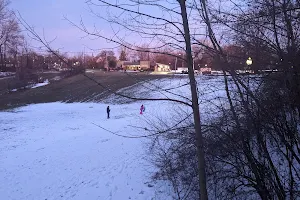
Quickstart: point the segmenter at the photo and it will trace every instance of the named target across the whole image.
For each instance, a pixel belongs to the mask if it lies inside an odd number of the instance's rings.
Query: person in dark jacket
[[[107,117],[109,120],[110,116],[110,108],[111,107],[107,106]]]
[[[144,114],[142,113],[146,110],[145,109],[144,105],[141,105],[140,110],[140,114]]]

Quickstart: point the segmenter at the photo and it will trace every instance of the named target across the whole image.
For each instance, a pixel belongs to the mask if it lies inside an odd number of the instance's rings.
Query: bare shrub
[[[249,98],[246,91],[238,90],[235,84],[235,90],[229,91],[234,107],[234,111],[229,107],[223,106],[219,112],[219,116],[207,124],[203,125],[204,143],[208,184],[208,191],[210,199],[296,199],[300,197],[299,189],[300,179],[299,168],[300,164],[299,133],[299,123],[298,114],[293,108],[290,99],[286,97],[287,90],[281,82],[283,75],[273,75],[262,78],[262,86],[255,93],[255,100]],[[154,163],[160,170],[155,174],[154,179],[159,180],[169,180],[173,187],[178,199],[194,199],[197,195],[197,189],[194,184],[197,180],[196,172],[197,162],[194,132],[188,126],[171,131],[167,134],[156,136],[152,141],[152,150]]]

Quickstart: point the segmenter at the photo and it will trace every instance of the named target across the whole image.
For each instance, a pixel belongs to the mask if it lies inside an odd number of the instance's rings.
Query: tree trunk
[[[2,47],[2,43],[0,46],[0,52],[1,60],[1,64],[0,71],[4,70],[3,69],[3,56]]]
[[[201,129],[200,116],[198,99],[197,88],[192,63],[193,65],[193,60],[192,56],[190,36],[189,26],[188,22],[186,9],[185,0],[180,0],[181,13],[183,24],[185,40],[186,48],[186,60],[188,68],[188,72],[189,76],[190,84],[192,99],[192,104],[194,120],[194,126],[196,134],[198,155],[197,154],[198,160],[198,169],[199,181],[200,193],[200,197],[199,199],[203,200],[207,200],[208,199],[206,183],[205,159],[204,155],[203,140]]]

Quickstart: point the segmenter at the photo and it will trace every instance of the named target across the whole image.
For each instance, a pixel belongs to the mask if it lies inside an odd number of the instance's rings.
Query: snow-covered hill
[[[141,138],[135,139],[122,137],[112,134],[127,135],[138,135],[137,130],[130,125],[136,125],[141,118],[145,117],[146,112],[142,117],[139,113],[139,104],[111,106],[111,119],[106,119],[106,104],[79,104],[50,103],[32,105],[20,108],[10,112],[1,112],[0,117],[0,199],[7,200],[14,200],[69,199],[156,199],[167,199],[169,190],[165,183],[152,183],[150,177],[153,169],[145,158],[144,144],[145,140]]]
[[[155,169],[149,161],[145,145],[148,138],[129,138],[133,136],[142,136],[146,134],[143,128],[153,124],[158,125],[161,121],[171,126],[178,122],[183,113],[189,114],[192,110],[188,107],[164,101],[124,102],[113,95],[102,103],[74,103],[70,104],[60,103],[35,104],[0,113],[0,200],[38,200],[77,199],[100,200],[113,199],[117,200],[130,199],[172,199],[171,187],[165,182],[152,183],[151,178]],[[189,97],[189,88],[187,79],[165,80],[153,81],[142,86],[138,85],[123,91],[135,96],[150,97],[178,98],[188,102],[183,96]],[[209,97],[212,92],[211,86],[203,84],[212,82],[205,80],[200,85],[202,99],[205,91]],[[111,119],[106,119],[106,108],[109,104],[111,109]],[[145,104],[146,112],[142,115],[138,114],[141,104]],[[204,107],[206,102],[202,102]]]

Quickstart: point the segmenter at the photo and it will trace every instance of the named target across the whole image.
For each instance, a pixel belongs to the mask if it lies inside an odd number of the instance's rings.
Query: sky
[[[69,22],[68,19],[76,24],[80,24],[81,17],[83,19],[85,26],[92,30],[95,25],[104,35],[110,35],[113,33],[108,23],[103,21],[91,14],[87,5],[84,0],[11,0],[10,8],[17,12],[19,12],[22,17],[29,25],[34,27],[36,31],[41,35],[45,35],[45,38],[49,41],[55,39],[51,44],[52,48],[58,49],[62,52],[67,52],[75,55],[84,51],[87,53],[98,52],[104,48],[117,48],[116,44],[109,43],[102,39],[92,39],[85,34],[80,30]],[[38,51],[40,50],[41,44],[29,38],[29,43]],[[97,11],[101,12],[101,8],[97,8]]]
[[[124,13],[117,9],[102,7],[104,6],[95,6],[89,7],[85,0],[11,0],[10,8],[17,12],[30,26],[34,27],[36,32],[41,36],[45,36],[48,42],[54,40],[51,44],[52,48],[61,52],[76,56],[84,52],[88,54],[97,54],[102,50],[112,50],[116,53],[118,53],[120,48],[119,44],[112,43],[104,39],[96,39],[86,35],[83,31],[71,24],[70,21],[75,24],[80,25],[81,19],[82,19],[85,26],[89,31],[93,32],[95,26],[100,33],[100,34],[118,41],[123,40],[135,46],[142,46],[148,43],[149,46],[161,46],[161,39],[155,40],[151,38],[143,37],[138,33],[127,29],[114,23],[114,24],[108,22],[95,15],[90,9],[92,8],[95,13],[106,19],[111,16],[119,18],[121,23],[121,20],[127,20],[127,23],[131,23],[132,18],[128,13]],[[166,18],[170,17],[157,7],[141,6],[129,6],[128,8],[151,15]],[[31,39],[28,39],[30,44],[34,47],[37,52],[40,51],[41,44]],[[153,20],[149,23],[160,23],[161,25],[160,32],[164,31],[164,23]],[[122,6],[129,5],[127,0],[117,2],[122,2]],[[95,3],[100,3],[96,0],[91,0]],[[113,3],[114,0],[106,2]],[[153,29],[157,34],[157,29]],[[165,1],[161,1],[163,6],[164,2]]]
[[[111,50],[118,54],[121,45],[99,38],[92,38],[74,25],[75,24],[80,26],[81,20],[86,28],[91,32],[96,28],[100,35],[119,41],[122,40],[135,46],[148,46],[161,48],[162,44],[176,43],[181,34],[176,34],[177,29],[170,25],[166,26],[164,21],[145,17],[141,19],[137,17],[116,8],[99,6],[94,5],[89,7],[85,0],[11,0],[10,8],[17,12],[30,26],[34,27],[36,32],[41,36],[45,36],[48,41],[53,41],[51,44],[52,49],[75,56],[84,52],[88,54],[97,54],[102,50]],[[123,7],[150,15],[170,20],[173,22],[180,21],[181,16],[171,14],[156,6],[135,6],[130,6],[129,1],[125,0],[120,1],[116,1],[121,3]],[[31,39],[28,39],[29,43],[35,48],[35,51],[43,53],[39,48],[43,45]],[[178,9],[178,5],[164,2],[163,0],[159,4],[172,10]],[[100,17],[106,18],[117,17],[117,23],[110,23]],[[146,28],[142,28],[134,22],[135,20],[147,23]],[[146,36],[139,33],[144,31],[147,32]],[[90,0],[95,3],[100,3],[96,0]],[[106,1],[110,3],[116,2],[113,0]],[[141,32],[132,31],[132,29],[137,29]],[[169,35],[169,37],[163,37],[164,34]],[[131,29],[127,29],[126,26],[130,26]],[[157,34],[162,36],[152,36]],[[116,25],[120,23],[123,25]],[[72,25],[70,22],[75,23]],[[96,16],[95,13],[100,16]]]

